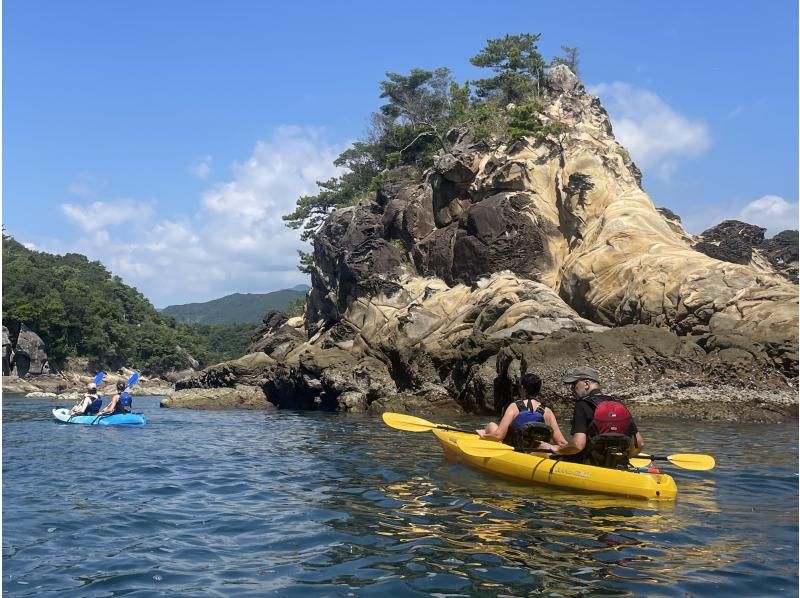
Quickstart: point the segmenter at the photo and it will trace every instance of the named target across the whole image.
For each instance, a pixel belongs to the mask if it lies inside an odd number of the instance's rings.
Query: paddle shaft
[[[477,432],[474,430],[465,430],[445,425],[436,425],[435,428],[447,431],[459,432],[468,434],[477,435]]]

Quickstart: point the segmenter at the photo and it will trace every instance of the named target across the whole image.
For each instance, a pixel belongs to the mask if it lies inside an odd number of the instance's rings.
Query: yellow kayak
[[[677,487],[672,477],[666,474],[629,471],[624,471],[556,460],[544,456],[508,451],[489,457],[480,457],[467,454],[458,445],[458,440],[474,439],[475,435],[461,432],[434,428],[432,431],[442,446],[446,457],[451,460],[464,463],[481,470],[523,482],[542,484],[584,491],[651,500],[671,500],[677,496]]]

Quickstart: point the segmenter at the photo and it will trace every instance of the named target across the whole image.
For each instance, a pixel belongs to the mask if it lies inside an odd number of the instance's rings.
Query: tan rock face
[[[260,388],[247,385],[236,385],[232,387],[192,389],[179,390],[170,397],[161,401],[160,406],[164,408],[180,408],[214,410],[239,409],[252,410],[271,410],[275,408]]]

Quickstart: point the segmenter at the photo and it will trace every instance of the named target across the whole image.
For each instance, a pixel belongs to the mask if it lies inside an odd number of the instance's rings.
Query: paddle
[[[125,391],[135,385],[139,378],[139,372],[135,372],[127,381]],[[91,423],[93,426],[100,418],[109,416],[114,414],[112,413],[107,413],[105,414],[99,414]]]
[[[639,454],[637,460],[660,461],[668,461],[674,465],[683,469],[692,470],[712,470],[715,466],[715,460],[712,456],[703,454],[676,454],[665,456],[656,456]],[[632,464],[635,459],[631,459]]]
[[[510,451],[515,451],[514,447],[499,442],[483,440],[483,439],[470,438],[468,439],[459,439],[457,442],[458,447],[466,454],[478,457],[492,457],[501,455]],[[530,449],[523,452],[530,452],[551,453],[552,449]]]
[[[105,372],[101,371],[99,372],[98,372],[93,380],[93,383],[97,386],[100,384],[105,376]],[[67,421],[67,422],[71,421],[72,418],[80,414],[71,414]]]
[[[405,431],[418,432],[422,432],[429,431],[433,429],[439,429],[465,433],[472,434],[476,434],[475,430],[463,430],[444,425],[433,423],[418,417],[402,414],[389,412],[385,412],[382,416],[383,421],[391,427]]]

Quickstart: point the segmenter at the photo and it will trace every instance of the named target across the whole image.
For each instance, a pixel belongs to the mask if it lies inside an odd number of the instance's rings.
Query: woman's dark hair
[[[126,383],[122,381],[120,381],[116,383],[116,389],[121,392],[122,391],[124,391],[126,387]]]
[[[533,373],[526,373],[521,378],[520,384],[525,389],[527,396],[538,395],[541,389],[542,381],[540,377]]]

